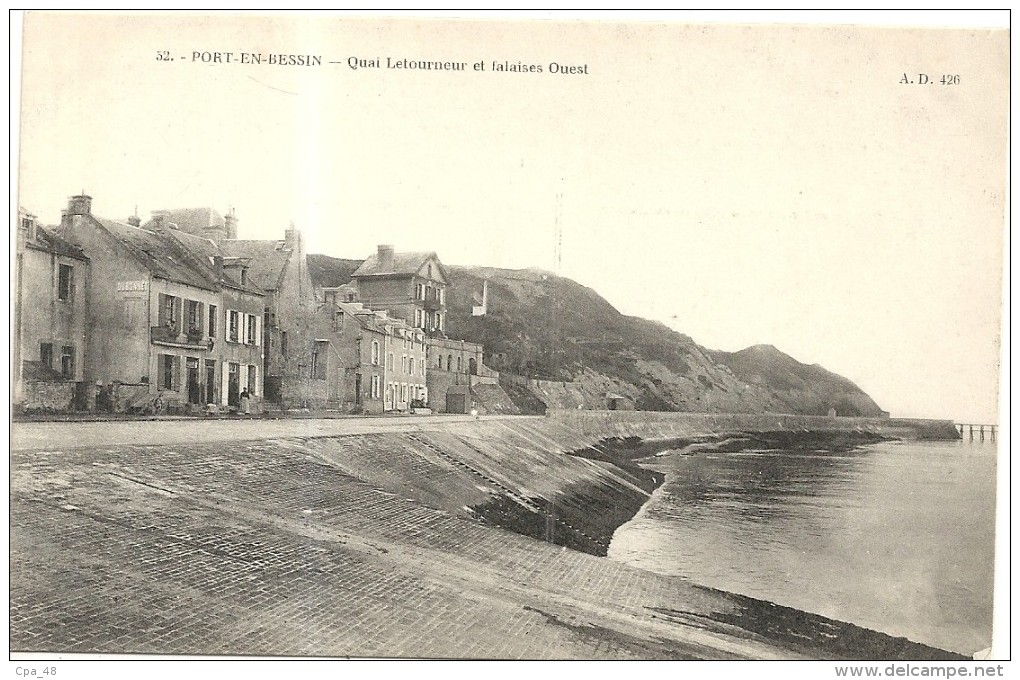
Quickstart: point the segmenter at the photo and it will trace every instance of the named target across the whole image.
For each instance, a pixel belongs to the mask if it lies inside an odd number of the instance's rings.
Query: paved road
[[[166,444],[170,445],[191,444],[218,441],[240,441],[289,437],[304,437],[408,431],[440,425],[474,420],[470,415],[442,415],[394,417],[297,418],[265,419],[214,419],[206,420],[185,418],[158,420],[74,422],[17,422],[12,425],[12,450],[48,449],[63,450],[81,447]],[[498,416],[481,416],[479,420],[541,419],[542,416]]]
[[[790,655],[753,635],[732,636],[696,619],[735,607],[726,598],[674,579],[540,542],[384,492],[313,457],[298,442],[262,442],[78,448],[16,451],[12,454],[10,640],[13,651],[60,652],[503,658],[765,658]],[[259,423],[270,428],[309,427],[309,423]],[[238,427],[233,423],[199,424],[205,427]],[[395,461],[394,474],[412,474]]]

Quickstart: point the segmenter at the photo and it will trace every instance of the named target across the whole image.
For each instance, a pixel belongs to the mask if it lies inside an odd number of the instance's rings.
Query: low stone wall
[[[482,382],[484,383],[474,383],[471,388],[471,393],[474,404],[481,414],[498,414],[517,415],[521,411],[498,383]]]
[[[23,407],[24,411],[68,412],[73,410],[75,383],[71,381],[25,381],[24,386],[24,393]]]
[[[794,430],[829,431],[866,431],[884,436],[907,439],[958,439],[959,435],[952,421],[915,419],[834,417],[775,414],[707,414],[637,411],[596,411],[561,409],[549,409],[546,417],[552,421],[597,437],[626,437],[659,438],[718,433],[730,431],[771,431]]]
[[[446,412],[446,406],[447,394],[451,388],[459,385],[468,390],[470,374],[448,371],[430,367],[426,374],[426,384],[428,392],[428,404],[435,412],[442,413]]]

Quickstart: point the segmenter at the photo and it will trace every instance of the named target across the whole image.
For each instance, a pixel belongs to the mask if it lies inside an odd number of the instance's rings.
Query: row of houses
[[[482,365],[482,346],[448,338],[446,331],[446,271],[435,253],[397,253],[392,246],[381,246],[354,271],[350,282],[334,288],[314,288],[300,231],[291,224],[281,240],[239,240],[237,216],[231,211],[225,216],[210,208],[156,211],[144,225],[136,215],[121,221],[93,215],[90,195],[71,196],[59,225],[42,226],[34,215],[21,210],[18,228],[14,402],[25,410],[206,411],[308,408],[371,413],[425,409],[466,412],[471,406],[471,384],[497,385],[499,376]]]

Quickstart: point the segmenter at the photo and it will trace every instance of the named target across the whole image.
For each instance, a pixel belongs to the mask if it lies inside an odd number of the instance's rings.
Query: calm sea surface
[[[652,465],[667,473],[667,481],[636,517],[616,532],[609,551],[610,558],[661,573],[684,576],[697,583],[790,606],[968,655],[991,645],[995,499],[995,444],[962,442],[888,442],[841,454],[793,452],[698,453],[690,456],[665,455]]]

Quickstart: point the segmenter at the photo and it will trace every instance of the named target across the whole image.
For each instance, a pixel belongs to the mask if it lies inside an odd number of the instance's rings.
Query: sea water
[[[667,480],[633,520],[616,530],[608,557],[657,572],[686,577],[693,582],[793,607],[968,655],[990,646],[993,592],[996,448],[994,442],[886,442],[843,453],[792,451],[666,454],[651,465],[667,473]]]

